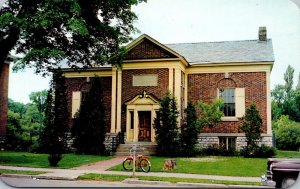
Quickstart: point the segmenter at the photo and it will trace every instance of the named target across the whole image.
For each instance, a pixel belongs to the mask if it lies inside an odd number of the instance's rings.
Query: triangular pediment
[[[177,58],[181,58],[183,57],[176,52],[170,49],[164,45],[158,42],[152,38],[145,34],[144,34],[138,38],[128,45],[127,44],[126,50],[127,48],[127,53],[125,57],[125,60],[134,60],[153,59],[158,59]]]
[[[146,94],[146,92],[142,93],[144,94],[138,95],[131,100],[124,104],[129,105],[159,105],[159,100],[154,97],[151,95]]]

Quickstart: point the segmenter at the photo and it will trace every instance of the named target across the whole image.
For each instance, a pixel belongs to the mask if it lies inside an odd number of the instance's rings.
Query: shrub
[[[280,117],[280,119],[273,123],[274,128],[276,135],[276,146],[278,149],[285,150],[298,150],[300,147],[300,124],[289,119],[289,116],[286,116],[284,115]]]
[[[76,153],[81,154],[92,154],[96,155],[99,154],[106,155],[105,145],[104,145],[106,130],[106,125],[104,120],[105,112],[103,98],[103,89],[100,77],[95,77],[92,81],[91,87],[90,91],[86,94],[86,98],[82,103],[79,111],[76,115],[74,120],[72,129],[71,129],[74,140],[73,146],[74,146]]]
[[[239,152],[233,149],[228,149],[228,150],[224,148],[222,148],[217,145],[210,145],[209,147],[200,149],[198,153],[198,155],[205,156],[238,156],[239,154]]]
[[[196,124],[197,118],[195,106],[190,102],[189,101],[187,108],[185,109],[185,113],[186,115],[184,123],[181,127],[180,139],[181,149],[181,155],[186,157],[193,156],[197,153],[196,152],[195,146],[197,142],[198,136],[198,129],[196,128]]]
[[[243,157],[260,158],[267,158],[272,157],[276,155],[276,149],[274,147],[270,147],[265,145],[261,145],[263,146],[246,147],[240,150],[240,155],[245,156]]]
[[[262,119],[260,115],[260,113],[257,109],[255,104],[253,103],[252,103],[249,108],[247,108],[243,122],[240,128],[240,130],[244,132],[246,137],[247,145],[243,150],[244,157],[245,156],[251,156],[256,153],[256,152],[258,145],[259,144],[257,144],[260,138],[261,131],[262,125]]]
[[[179,140],[179,133],[177,124],[177,120],[179,112],[178,113],[177,107],[177,103],[175,97],[168,92],[161,101],[160,104],[160,108],[154,121],[154,126],[156,133],[157,150],[157,154],[161,156],[178,156],[180,151]]]

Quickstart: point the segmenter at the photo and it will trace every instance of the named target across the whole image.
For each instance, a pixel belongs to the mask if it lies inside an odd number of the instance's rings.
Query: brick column
[[[8,106],[8,90],[9,72],[9,64],[5,63],[4,64],[2,70],[2,72],[0,78],[0,135],[5,135],[6,133],[7,118]]]

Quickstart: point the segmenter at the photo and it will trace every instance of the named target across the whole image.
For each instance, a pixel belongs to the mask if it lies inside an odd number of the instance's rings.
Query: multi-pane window
[[[235,89],[231,88],[226,88],[228,89],[220,89],[219,92],[219,96],[222,100],[223,98],[223,104],[221,108],[224,114],[224,116],[230,117],[234,117],[236,115],[235,104]]]
[[[219,147],[227,150],[235,150],[236,148],[236,138],[234,137],[219,137]]]

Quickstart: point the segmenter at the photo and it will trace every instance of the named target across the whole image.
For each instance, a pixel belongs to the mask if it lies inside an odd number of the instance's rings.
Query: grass
[[[258,182],[250,182],[236,181],[216,180],[205,179],[187,178],[182,178],[168,177],[164,177],[144,176],[137,176],[136,178],[140,180],[157,181],[161,181],[174,183],[181,182],[197,183],[216,184],[235,185],[260,185],[260,183]],[[86,174],[79,177],[77,178],[83,180],[88,180],[107,181],[122,181],[128,178],[132,178],[131,176],[119,175],[115,175],[95,174]]]
[[[0,175],[3,174],[16,174],[31,175],[37,175],[47,173],[47,172],[36,171],[32,171],[16,170],[0,169]]]
[[[277,150],[277,153],[276,158],[300,158],[300,151],[287,151]]]
[[[31,167],[44,168],[48,168],[50,167],[48,161],[48,154],[37,154],[25,152],[13,152],[1,151],[0,154],[0,165],[7,165],[16,166]],[[99,161],[110,159],[113,157],[111,156],[106,156],[86,155],[64,154],[62,160],[61,160],[56,168],[63,168],[65,169],[79,166],[92,163]]]
[[[201,174],[212,175],[233,176],[256,177],[260,176],[266,171],[267,165],[267,158],[248,158],[238,157],[206,156],[208,157],[184,158],[172,158],[177,160],[177,169],[167,172],[182,173],[186,173]],[[165,157],[160,157],[152,156],[150,160],[151,162],[151,172],[163,172],[163,164]],[[121,164],[111,168],[110,170],[125,171],[124,170]]]

